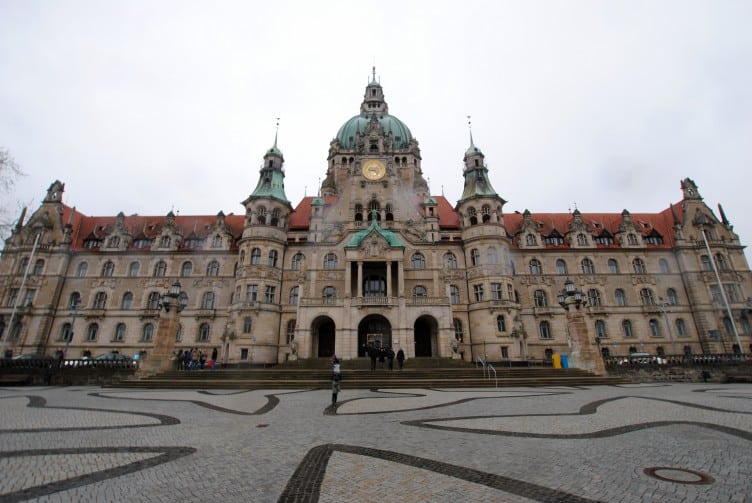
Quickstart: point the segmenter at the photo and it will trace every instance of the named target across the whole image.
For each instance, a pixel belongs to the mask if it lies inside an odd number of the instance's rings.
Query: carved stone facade
[[[13,354],[66,351],[69,358],[115,350],[128,354],[151,351],[159,319],[159,298],[176,278],[188,295],[188,304],[180,314],[175,348],[219,349],[220,359],[227,362],[276,363],[290,358],[363,357],[367,343],[402,348],[409,358],[429,356],[501,359],[547,358],[553,353],[569,353],[571,340],[566,313],[555,300],[568,277],[589,297],[582,317],[588,340],[613,356],[640,350],[653,353],[751,352],[752,277],[738,236],[719,207],[720,218],[704,203],[693,180],[682,180],[682,200],[658,213],[562,213],[503,213],[504,200],[492,189],[484,156],[472,139],[463,159],[464,192],[456,204],[429,193],[422,169],[419,145],[407,126],[389,113],[381,85],[374,77],[367,86],[359,114],[346,121],[329,146],[326,175],[319,194],[292,205],[284,193],[284,158],[276,143],[265,154],[257,186],[245,200],[242,215],[134,216],[89,217],[63,202],[64,184],[54,181],[40,207],[27,220],[23,215],[5,246],[0,263],[0,331],[5,349]]]

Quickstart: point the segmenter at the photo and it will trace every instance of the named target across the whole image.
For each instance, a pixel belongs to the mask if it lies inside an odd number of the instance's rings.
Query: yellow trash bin
[[[556,353],[554,353],[552,359],[553,357],[553,368],[558,369],[562,368],[561,362],[561,358],[560,354]]]

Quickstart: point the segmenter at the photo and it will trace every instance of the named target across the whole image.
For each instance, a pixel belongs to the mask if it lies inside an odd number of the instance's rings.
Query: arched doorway
[[[315,319],[312,324],[312,339],[313,349],[312,353],[318,357],[332,357],[335,353],[335,325],[332,319],[326,316],[322,316]]]
[[[414,328],[415,357],[431,357],[436,352],[437,344],[438,324],[433,317],[423,315],[415,321]]]
[[[362,320],[358,327],[358,356],[362,357],[366,356],[366,346],[372,345],[378,348],[383,347],[392,347],[392,341],[391,324],[384,316],[378,315],[369,315]]]

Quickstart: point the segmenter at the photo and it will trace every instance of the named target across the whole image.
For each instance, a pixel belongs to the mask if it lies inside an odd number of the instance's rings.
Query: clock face
[[[363,176],[370,180],[377,180],[381,178],[385,175],[386,169],[385,164],[381,161],[374,159],[369,159],[371,160],[366,160],[363,164],[362,170]]]

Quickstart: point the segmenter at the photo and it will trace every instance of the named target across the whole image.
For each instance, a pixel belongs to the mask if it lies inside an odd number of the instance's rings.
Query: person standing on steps
[[[405,361],[405,356],[404,351],[400,348],[397,353],[396,357],[398,364],[398,369],[401,370],[403,369],[404,359]]]

